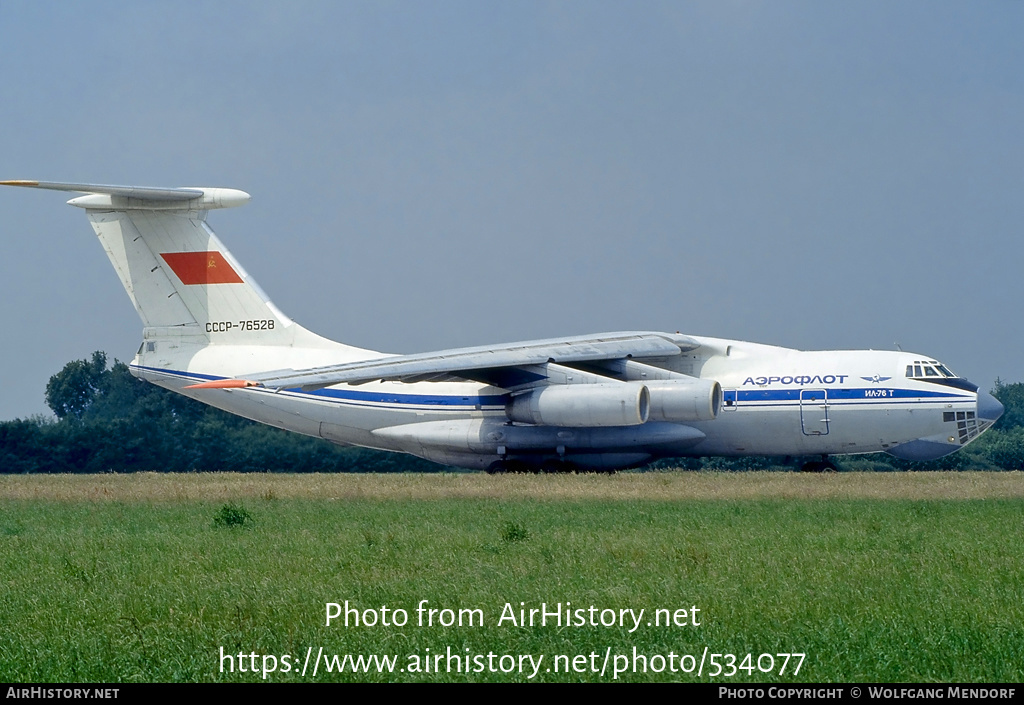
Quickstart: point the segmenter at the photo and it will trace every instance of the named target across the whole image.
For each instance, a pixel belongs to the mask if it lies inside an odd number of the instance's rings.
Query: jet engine
[[[555,385],[539,388],[514,397],[506,406],[506,414],[512,421],[540,425],[575,427],[607,427],[639,425],[648,421],[650,405],[650,394],[646,385],[638,383],[615,383],[611,384],[581,384]]]
[[[715,419],[721,409],[723,396],[721,386],[717,381],[697,378],[652,381],[646,383],[650,396],[650,420],[681,422],[702,421]]]

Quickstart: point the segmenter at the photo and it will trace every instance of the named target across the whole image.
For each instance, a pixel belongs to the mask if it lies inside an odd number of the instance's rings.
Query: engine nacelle
[[[680,422],[711,420],[716,418],[722,406],[723,393],[718,381],[695,378],[684,380],[680,379],[646,382],[650,395],[650,419],[659,421]]]
[[[506,414],[512,421],[540,425],[575,427],[606,427],[639,425],[645,423],[649,418],[650,396],[646,385],[638,383],[617,383],[613,384],[583,384],[555,385],[533,390],[513,398],[506,406]]]

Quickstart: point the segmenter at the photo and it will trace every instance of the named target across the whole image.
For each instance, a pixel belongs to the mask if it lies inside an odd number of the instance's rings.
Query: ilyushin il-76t
[[[142,343],[129,367],[135,376],[219,408],[269,425],[339,443],[407,453],[447,465],[491,471],[607,471],[640,465],[659,457],[772,455],[821,457],[803,467],[809,470],[835,469],[828,456],[884,451],[902,459],[931,460],[960,449],[992,425],[1004,410],[997,400],[928,355],[890,351],[804,351],[738,341],[659,332],[617,332],[400,355],[377,352],[330,341],[296,324],[275,306],[206,224],[209,210],[245,205],[250,195],[234,189],[133,187],[9,180],[2,184],[82,193],[68,203],[83,209],[144,324]]]

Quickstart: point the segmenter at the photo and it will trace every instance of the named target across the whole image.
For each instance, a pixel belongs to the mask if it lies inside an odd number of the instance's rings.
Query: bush
[[[244,507],[229,503],[222,506],[214,518],[214,526],[225,527],[241,526],[253,520],[250,514]]]
[[[503,527],[501,533],[501,538],[504,543],[514,543],[524,541],[529,538],[529,532],[519,523],[508,521]]]

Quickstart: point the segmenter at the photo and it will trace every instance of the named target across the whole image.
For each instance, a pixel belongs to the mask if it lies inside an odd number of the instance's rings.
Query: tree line
[[[68,362],[46,385],[45,399],[56,418],[41,416],[0,422],[0,473],[59,473],[233,471],[244,472],[382,472],[438,471],[442,466],[407,455],[366,449],[341,447],[320,439],[291,433],[235,416],[133,377],[125,363],[117,361],[109,367],[104,352],[94,352],[91,359]]]
[[[90,359],[70,362],[46,384],[45,399],[55,418],[41,416],[0,422],[0,473],[59,473],[231,471],[244,472],[428,472],[452,469],[404,454],[337,446],[323,440],[283,431],[224,412],[132,377],[126,364],[116,361],[109,367],[104,352],[95,352]],[[998,380],[992,392],[1005,406],[1005,413],[994,428],[957,453],[927,463],[903,461],[883,453],[855,456],[838,456],[833,459],[841,470],[1018,470],[1024,468],[1024,383],[1005,384]],[[793,469],[807,458],[749,457],[745,458],[687,458],[659,460],[647,467],[654,469],[670,468],[732,470]]]

